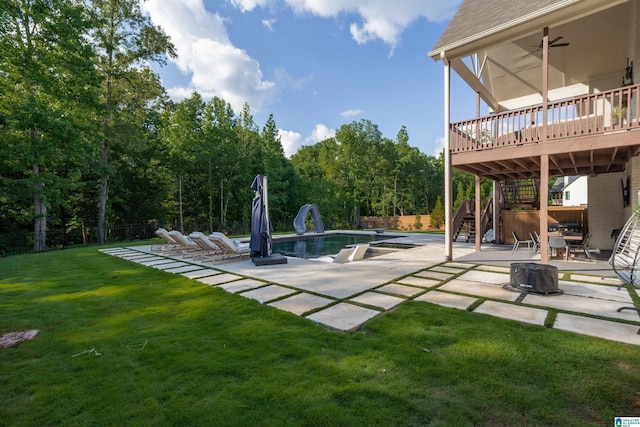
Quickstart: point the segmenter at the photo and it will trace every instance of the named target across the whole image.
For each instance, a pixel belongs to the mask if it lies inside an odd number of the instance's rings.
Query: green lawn
[[[367,323],[363,329],[353,334],[334,332],[299,317],[193,281],[99,253],[93,248],[0,258],[0,332],[40,328],[37,338],[0,351],[0,425],[22,426],[61,425],[269,425],[278,426],[389,425],[592,426],[613,425],[614,416],[640,415],[640,348],[419,302],[409,302]]]

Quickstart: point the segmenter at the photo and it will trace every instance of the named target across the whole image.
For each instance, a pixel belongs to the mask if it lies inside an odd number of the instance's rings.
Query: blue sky
[[[383,136],[394,139],[403,124],[407,127],[411,144],[427,154],[433,154],[441,147],[443,131],[443,66],[426,57],[462,0],[149,0],[143,3],[143,10],[170,35],[180,57],[162,68],[154,66],[170,96],[179,101],[196,90],[207,100],[214,96],[226,99],[238,115],[245,101],[249,104],[257,125],[261,128],[272,112],[286,153],[289,157],[302,145],[309,145],[333,135],[341,125],[367,118],[378,125]],[[468,98],[467,102],[453,102],[452,120],[463,120],[475,116],[475,101],[463,84],[454,81],[453,98],[460,101]]]

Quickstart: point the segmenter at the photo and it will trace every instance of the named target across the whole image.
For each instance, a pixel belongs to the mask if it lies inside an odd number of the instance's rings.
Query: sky
[[[377,125],[383,136],[395,140],[403,124],[409,135],[409,143],[428,155],[436,155],[442,149],[443,123],[443,65],[427,57],[462,0],[147,0],[142,3],[143,11],[170,36],[179,56],[164,66],[153,65],[170,97],[178,102],[197,90],[206,101],[216,96],[230,103],[237,116],[245,103],[249,105],[256,125],[262,128],[271,113],[274,117],[285,153],[289,158],[299,148],[333,136],[340,126],[365,119]],[[458,102],[452,109],[452,121],[475,117],[475,99],[469,96],[469,102]],[[452,82],[452,97],[465,98],[464,85]]]

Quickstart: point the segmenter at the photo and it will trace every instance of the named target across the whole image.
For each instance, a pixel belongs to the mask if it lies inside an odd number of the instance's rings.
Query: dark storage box
[[[554,266],[542,264],[530,263],[512,263],[510,270],[510,286],[520,291],[545,294],[549,294],[560,293],[558,286],[558,269]]]

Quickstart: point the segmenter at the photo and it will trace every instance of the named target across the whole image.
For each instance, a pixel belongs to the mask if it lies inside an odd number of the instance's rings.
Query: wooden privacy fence
[[[430,215],[420,215],[421,228],[416,228],[416,215],[405,215],[403,216],[395,216],[391,217],[387,216],[382,217],[374,216],[365,216],[361,217],[361,225],[363,229],[367,229],[382,228],[390,230],[427,230],[432,229],[430,226]]]
[[[502,241],[506,244],[513,244],[514,240],[511,231],[515,231],[520,239],[529,239],[529,233],[539,232],[540,222],[540,210],[503,210],[501,212],[502,228]],[[587,210],[587,206],[564,207],[558,206],[550,206],[548,209],[548,223],[577,223],[582,229],[583,235],[588,231]]]

